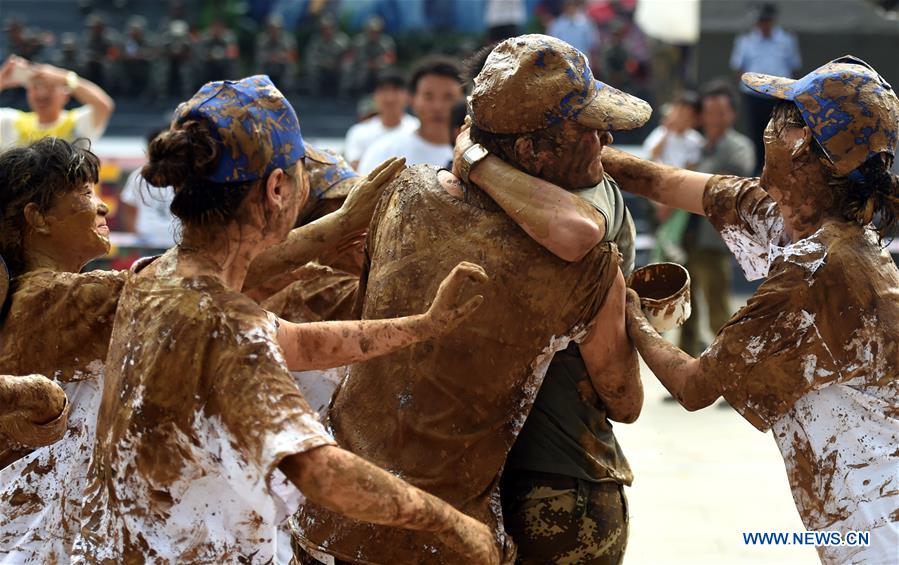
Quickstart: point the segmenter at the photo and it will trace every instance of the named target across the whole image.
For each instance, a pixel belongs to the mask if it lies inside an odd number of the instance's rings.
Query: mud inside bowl
[[[681,265],[673,263],[658,263],[645,266],[633,272],[628,279],[628,286],[637,292],[641,299],[642,310],[656,330],[662,332],[670,330],[681,325],[691,314],[690,280],[688,271]]]

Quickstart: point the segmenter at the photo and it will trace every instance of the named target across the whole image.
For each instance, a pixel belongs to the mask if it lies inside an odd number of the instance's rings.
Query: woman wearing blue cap
[[[637,294],[629,290],[628,332],[648,365],[669,391],[690,411],[709,406],[722,395],[740,414],[761,431],[771,430],[784,458],[797,509],[808,530],[839,532],[842,541],[849,532],[869,531],[869,545],[834,545],[818,547],[823,563],[895,563],[899,537],[899,449],[899,271],[881,242],[894,231],[899,210],[899,178],[889,172],[896,154],[899,105],[892,87],[865,62],[850,56],[832,61],[798,80],[748,73],[742,77],[747,86],[779,101],[765,132],[765,163],[761,178],[714,176],[658,165],[608,148],[602,163],[623,189],[674,207],[710,217],[750,279],[766,279],[748,301],[719,332],[711,346],[696,360],[663,339],[642,315]],[[507,178],[519,183],[538,182],[493,160],[481,162],[480,178]]]
[[[368,359],[441,334],[455,327],[484,300],[465,291],[466,282],[483,283],[487,276],[477,265],[459,264],[443,282],[427,313],[393,319],[296,325],[276,318],[240,293],[252,261],[265,249],[284,240],[309,192],[304,170],[305,149],[294,110],[266,77],[258,76],[236,81],[209,83],[178,109],[171,129],[152,142],[143,175],[153,185],[174,187],[173,212],[183,223],[182,242],[124,284],[107,359],[107,370],[79,539],[75,547],[76,562],[273,562],[276,526],[304,497],[358,520],[424,531],[476,562],[499,562],[490,529],[447,504],[338,447],[301,395],[288,370],[320,369]]]

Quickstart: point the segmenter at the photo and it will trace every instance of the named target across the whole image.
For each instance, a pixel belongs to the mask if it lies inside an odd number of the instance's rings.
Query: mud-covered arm
[[[707,184],[712,175],[690,171],[647,161],[611,147],[607,147],[603,149],[602,160],[605,171],[615,179],[622,190],[644,197],[664,205],[705,216],[703,205],[703,195]]]
[[[592,382],[594,388],[606,407],[608,416],[612,420],[625,423],[633,423],[638,417],[642,408],[644,396],[640,376],[637,352],[627,332],[625,315],[626,285],[620,269],[615,280],[609,289],[602,307],[596,315],[592,328],[584,341],[578,345]]]
[[[701,369],[700,359],[694,358],[667,341],[654,329],[642,312],[638,295],[633,290],[627,290],[627,329],[629,335],[643,359],[658,379],[683,407],[691,412],[711,405],[721,394],[717,383]]]
[[[279,468],[301,491],[307,499],[327,509],[356,520],[395,527],[434,533],[442,542],[465,557],[468,563],[499,564],[499,552],[491,531],[483,524],[463,514],[445,502],[411,485],[349,452],[334,446],[324,446],[306,452],[290,456],[281,461]]]
[[[284,353],[288,368],[293,371],[300,371],[336,367],[366,360],[390,353],[415,343],[445,334],[453,329],[478,308],[483,301],[483,295],[477,295],[464,300],[464,296],[471,296],[466,290],[467,282],[483,285],[489,278],[480,266],[462,261],[442,282],[428,311],[419,315],[377,320],[321,322],[296,324],[281,320],[278,331],[278,340]]]
[[[327,254],[341,242],[361,234],[367,229],[376,205],[385,188],[405,167],[405,159],[392,158],[384,162],[353,188],[340,209],[311,223],[292,230],[284,242],[268,249],[255,258],[249,269],[243,288],[245,294],[258,301],[270,296],[295,280],[295,271],[307,263]]]
[[[578,196],[544,180],[530,175],[491,155],[475,164],[469,175],[470,181],[487,193],[529,236],[556,256],[567,261],[577,261],[584,257],[605,235],[609,210],[605,216]],[[457,138],[454,156],[454,169],[458,171],[458,164],[464,151],[472,145],[466,129]]]

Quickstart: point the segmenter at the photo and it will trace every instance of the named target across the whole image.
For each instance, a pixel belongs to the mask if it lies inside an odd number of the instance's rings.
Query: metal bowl
[[[628,277],[627,284],[641,297],[641,308],[654,328],[660,332],[668,331],[682,325],[689,317],[691,313],[690,278],[688,271],[681,265],[674,263],[654,263],[636,270]]]

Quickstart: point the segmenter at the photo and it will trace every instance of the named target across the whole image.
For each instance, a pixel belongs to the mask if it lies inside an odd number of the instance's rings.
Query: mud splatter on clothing
[[[275,525],[299,503],[299,492],[283,498],[284,487],[293,488],[276,467],[284,457],[333,443],[297,389],[286,367],[277,339],[277,320],[243,295],[227,290],[217,278],[205,276],[186,278],[172,277],[134,277],[124,288],[107,360],[107,377],[97,423],[97,435],[90,479],[86,493],[82,536],[76,543],[76,556],[87,561],[177,561],[181,563],[235,562],[269,562],[275,553]],[[170,255],[160,258],[160,273],[175,259]]]
[[[481,264],[492,279],[482,291],[486,301],[461,327],[438,339],[419,344],[375,360],[354,365],[335,397],[328,420],[340,445],[495,528],[498,546],[508,545],[502,523],[498,484],[505,458],[530,409],[553,353],[584,336],[617,272],[620,258],[614,243],[600,243],[579,263],[566,263],[538,245],[485,194],[472,187],[464,200],[451,197],[439,184],[435,167],[420,166],[407,169],[386,191],[375,214],[367,246],[368,262],[360,287],[364,293],[363,319],[409,315],[424,311],[442,279],[461,260]],[[346,519],[309,503],[291,520],[294,532],[304,542],[343,559],[382,563],[414,562],[463,563],[463,559],[428,534],[363,524]]]
[[[0,553],[4,561],[39,564],[68,561],[80,518],[80,501],[85,485],[94,438],[94,428],[102,386],[103,366],[119,295],[127,272],[94,272],[79,274],[38,270],[19,277],[8,315],[3,321],[0,365],[7,373],[22,375],[38,372],[53,378],[64,390],[71,406],[65,437],[53,444],[30,452],[1,437],[0,504]]]
[[[709,180],[704,197],[705,212],[743,265],[762,270],[766,279],[745,305],[722,329],[701,360],[703,371],[720,379],[723,395],[745,419],[764,432],[771,428],[783,456],[794,499],[804,523],[809,530],[871,531],[871,547],[820,547],[822,559],[829,563],[893,561],[899,544],[899,523],[895,513],[899,503],[899,320],[899,270],[888,253],[880,247],[873,229],[836,221],[826,221],[817,232],[797,242],[785,244],[778,208],[755,179],[716,176]]]
[[[353,311],[360,279],[354,275],[329,267],[310,262],[299,269],[298,279],[277,293],[262,302],[262,307],[283,319],[295,323],[354,319]]]

